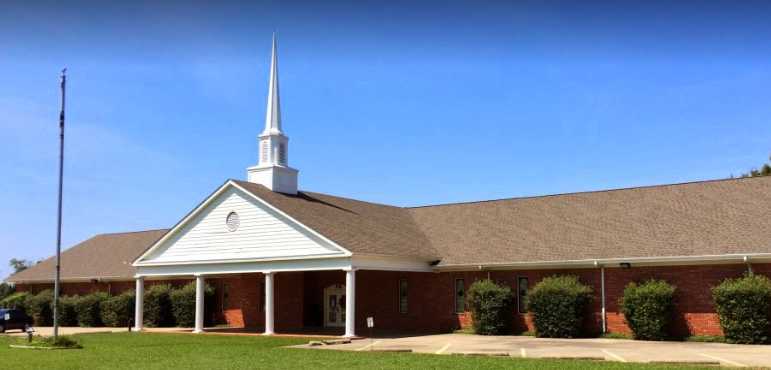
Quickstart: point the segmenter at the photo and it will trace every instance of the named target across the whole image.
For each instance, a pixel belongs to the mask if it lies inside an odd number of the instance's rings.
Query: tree
[[[9,263],[10,266],[14,269],[14,273],[18,273],[32,266],[32,263],[29,261],[21,259],[12,258]]]
[[[15,291],[14,287],[6,283],[0,283],[0,300],[2,300],[6,297],[13,293]]]
[[[741,177],[754,177],[771,176],[771,157],[768,158],[770,162],[765,164],[759,169],[753,169],[748,173],[742,174]]]

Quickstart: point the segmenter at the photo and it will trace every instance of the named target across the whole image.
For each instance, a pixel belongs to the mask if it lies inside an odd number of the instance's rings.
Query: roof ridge
[[[394,205],[364,200],[348,197],[331,194],[312,191],[308,191],[300,189],[298,189],[298,194],[306,194],[310,195],[313,194],[325,196],[332,197],[339,199],[365,203],[373,205],[394,208],[407,208]],[[238,183],[245,183],[254,185],[265,186],[263,185],[242,180],[230,179]],[[284,195],[293,196],[290,194],[286,194]],[[265,190],[269,190],[267,186]]]
[[[600,193],[604,193],[642,189],[661,188],[667,187],[691,185],[695,184],[710,183],[753,180],[761,179],[765,177],[771,178],[771,176],[759,176],[755,177],[735,177],[721,179],[698,180],[675,183],[648,185],[623,187],[619,188],[580,191],[540,195],[524,196],[500,198],[484,200],[454,202],[404,207],[406,209],[414,209],[436,207],[459,205],[473,204],[495,202],[513,200],[519,200],[545,198],[574,195]]]
[[[158,229],[153,229],[141,230],[133,231],[117,232],[101,233],[95,234],[94,237],[99,236],[115,235],[124,234],[142,233],[158,231],[166,231],[171,230],[168,228],[156,228]]]

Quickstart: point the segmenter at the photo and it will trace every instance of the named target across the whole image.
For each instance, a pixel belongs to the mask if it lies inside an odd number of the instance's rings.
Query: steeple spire
[[[281,119],[280,104],[279,89],[278,74],[277,41],[275,32],[274,31],[272,41],[272,47],[268,95],[267,102],[265,129],[261,135],[280,134],[281,132]]]
[[[259,144],[259,160],[257,165],[247,169],[247,175],[248,181],[261,184],[274,191],[284,193],[297,194],[297,183],[298,171],[288,165],[288,138],[281,129],[281,119],[279,98],[277,44],[275,32],[273,36],[270,68],[265,127],[258,140]]]

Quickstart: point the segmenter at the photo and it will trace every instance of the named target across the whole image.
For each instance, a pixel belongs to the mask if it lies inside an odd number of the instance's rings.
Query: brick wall
[[[358,333],[367,334],[366,317],[373,316],[378,331],[401,331],[444,332],[471,325],[471,316],[467,313],[455,314],[454,287],[455,279],[464,279],[466,290],[476,280],[488,278],[510,286],[516,293],[518,277],[527,277],[530,288],[545,277],[557,274],[573,274],[595,289],[595,298],[592,308],[593,314],[587,318],[586,328],[598,334],[601,330],[600,269],[576,269],[572,270],[532,270],[514,271],[423,273],[409,272],[357,271],[357,291],[356,324]],[[681,335],[721,335],[721,329],[713,307],[710,288],[726,278],[741,276],[746,270],[745,264],[729,265],[656,267],[606,268],[607,327],[609,332],[630,333],[617,304],[625,286],[631,281],[642,281],[652,278],[663,279],[678,287],[674,333]],[[323,291],[325,287],[345,283],[345,273],[341,271],[277,273],[275,277],[276,317],[276,330],[287,332],[303,327],[318,327],[323,325]],[[264,327],[264,277],[260,274],[245,274],[206,280],[216,288],[216,295],[214,311],[216,320],[234,327],[246,327],[261,331]],[[62,287],[63,294],[68,295],[102,291],[116,294],[134,288],[134,281],[106,283],[65,283]],[[398,286],[401,279],[408,281],[408,309],[406,313],[399,312]],[[528,316],[513,312],[516,332],[532,330],[532,322]],[[36,292],[53,287],[49,284],[20,285],[17,290]],[[755,273],[771,276],[771,264],[757,264],[752,267]],[[184,285],[192,280],[173,280],[172,285]],[[146,281],[148,286],[165,281]]]

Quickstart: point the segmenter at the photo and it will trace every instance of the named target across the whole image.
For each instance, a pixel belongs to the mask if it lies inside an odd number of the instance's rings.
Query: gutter
[[[133,281],[135,279],[132,277],[110,276],[112,277],[81,277],[61,279],[61,283],[81,283],[85,282],[89,283],[95,281],[104,283],[113,282]],[[6,280],[7,283],[12,284],[37,284],[52,283],[55,281],[52,279],[28,279],[24,280]]]
[[[543,261],[523,262],[502,262],[463,264],[440,264],[434,267],[436,272],[448,271],[499,270],[533,269],[537,268],[548,269],[571,268],[595,268],[599,264],[608,267],[615,265],[619,267],[628,264],[632,266],[661,266],[684,265],[700,265],[742,263],[747,264],[750,269],[749,261],[762,262],[771,262],[771,253],[745,253],[741,254],[708,255],[692,256],[644,257],[625,257],[598,259]]]

